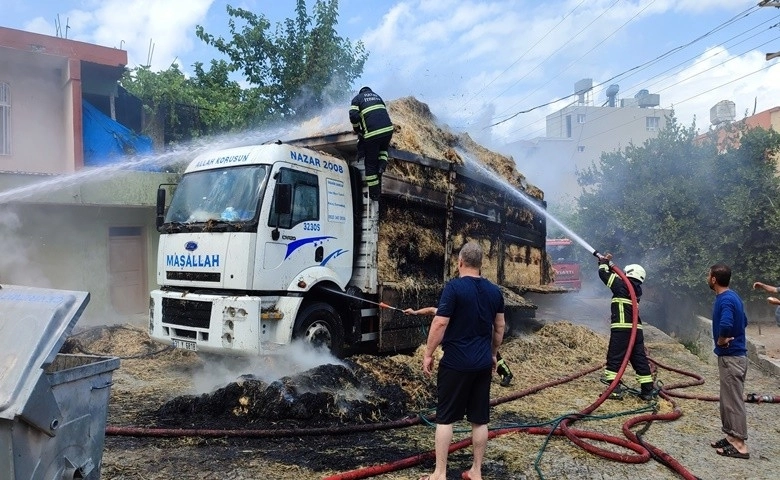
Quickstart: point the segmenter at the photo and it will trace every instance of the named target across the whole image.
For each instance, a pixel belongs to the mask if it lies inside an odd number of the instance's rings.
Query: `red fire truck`
[[[553,268],[555,275],[553,285],[577,291],[581,289],[580,265],[575,256],[575,246],[571,240],[567,238],[546,239],[546,249],[551,259]]]

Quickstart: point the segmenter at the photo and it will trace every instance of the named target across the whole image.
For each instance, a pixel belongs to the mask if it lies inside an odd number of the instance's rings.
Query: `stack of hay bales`
[[[518,241],[507,240],[498,224],[473,216],[456,215],[451,223],[449,238],[445,238],[446,217],[443,212],[412,201],[393,198],[381,201],[380,244],[378,259],[380,279],[400,291],[419,290],[425,287],[439,288],[446,279],[457,275],[457,251],[467,241],[477,241],[484,251],[482,274],[492,281],[517,292],[522,292],[525,286],[538,286],[548,282],[551,269],[542,248]],[[543,192],[529,183],[517,169],[514,160],[479,145],[466,134],[455,134],[438,123],[427,105],[410,96],[388,102],[388,109],[396,129],[390,147],[423,157],[466,167],[468,162],[478,162],[494,172],[509,185],[534,201],[542,202]],[[452,190],[479,205],[497,205],[502,207],[498,214],[506,221],[545,233],[540,227],[540,215],[507,188],[489,188],[447,171],[396,159],[390,162],[385,176],[444,193]],[[528,306],[523,299],[515,294],[513,301]],[[445,261],[450,247],[449,262]]]

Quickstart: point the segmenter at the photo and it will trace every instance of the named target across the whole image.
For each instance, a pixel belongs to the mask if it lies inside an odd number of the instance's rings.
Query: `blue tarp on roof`
[[[143,157],[152,153],[152,140],[148,137],[139,135],[104,114],[88,102],[82,99],[83,123],[84,166],[101,166],[123,162],[142,162],[133,169],[156,171],[160,170],[141,161]]]

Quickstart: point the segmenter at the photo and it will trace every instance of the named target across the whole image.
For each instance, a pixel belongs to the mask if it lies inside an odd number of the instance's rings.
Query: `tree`
[[[304,116],[344,97],[344,92],[350,91],[352,82],[360,76],[367,57],[363,44],[359,41],[353,46],[350,41],[339,36],[335,30],[338,20],[338,0],[316,0],[311,18],[308,14],[305,0],[296,0],[295,19],[288,19],[282,24],[278,24],[274,33],[270,32],[271,24],[265,16],[228,5],[227,9],[231,39],[217,38],[206,32],[202,26],[197,26],[196,33],[198,37],[228,57],[230,71],[240,71],[250,85],[254,87],[253,97],[267,118],[276,119]]]
[[[150,120],[146,122],[147,130],[161,130],[164,134],[165,143],[189,140],[194,137],[244,128],[248,125],[249,114],[251,103],[246,100],[246,95],[238,83],[229,79],[230,70],[226,62],[212,60],[210,68],[207,72],[200,61],[194,65],[195,75],[188,79],[175,63],[167,69],[154,73],[149,66],[140,66],[127,72],[120,84],[143,102],[146,116]]]
[[[578,179],[585,192],[577,199],[582,228],[597,249],[612,252],[626,263],[642,263],[648,271],[648,284],[663,287],[680,296],[689,296],[701,300],[710,300],[704,282],[708,267],[717,262],[729,263],[734,270],[734,288],[747,289],[754,278],[780,278],[780,245],[775,234],[780,224],[780,184],[778,180],[776,159],[780,148],[780,133],[760,129],[747,129],[736,125],[739,148],[731,148],[724,153],[718,153],[716,132],[703,141],[696,139],[695,125],[685,129],[672,117],[658,137],[647,141],[641,146],[630,145],[622,151],[602,154],[599,162],[581,172]]]

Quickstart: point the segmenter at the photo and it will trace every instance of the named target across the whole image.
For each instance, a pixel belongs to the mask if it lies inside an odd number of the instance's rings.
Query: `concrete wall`
[[[52,56],[29,53],[7,48],[0,48],[0,81],[8,84],[10,88],[11,110],[11,156],[0,156],[0,171],[21,171],[43,173],[61,173],[73,170],[73,143],[68,141],[73,135],[72,130],[68,130],[65,119],[70,115],[70,110],[66,111],[66,97],[63,82],[63,71],[67,69],[67,59]]]
[[[128,316],[118,315],[112,305],[110,294],[109,255],[109,228],[114,227],[140,227],[145,244],[146,256],[138,261],[146,264],[146,290],[156,287],[155,262],[159,236],[154,225],[154,209],[150,207],[141,208],[62,205],[26,205],[5,206],[0,213],[0,223],[4,227],[0,239],[4,246],[4,259],[0,261],[0,282],[41,287],[83,291],[88,291],[92,297],[79,323],[102,324],[121,323],[131,320]]]
[[[175,183],[177,175],[148,172],[113,171],[108,167],[66,176],[52,176],[9,174],[0,175],[0,191],[11,197],[3,199],[0,209],[0,243],[3,247],[3,254],[0,258],[0,283],[7,283],[91,292],[91,299],[80,323],[111,323],[137,321],[134,315],[117,315],[111,301],[109,266],[109,232],[112,227],[140,227],[143,240],[143,258],[136,260],[145,267],[144,292],[156,288],[156,260],[159,235],[155,225],[156,188],[160,183]]]

